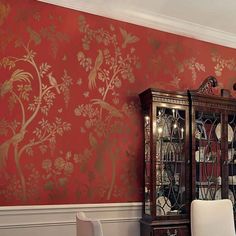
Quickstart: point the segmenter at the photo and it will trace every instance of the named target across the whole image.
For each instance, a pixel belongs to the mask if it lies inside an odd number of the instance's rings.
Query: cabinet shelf
[[[221,164],[219,162],[215,161],[196,161],[197,166],[198,165],[205,164]]]
[[[159,183],[155,185],[158,187],[169,187],[171,184],[172,187],[175,186],[179,187],[181,185],[179,184],[174,183],[174,184],[169,183],[165,183],[161,184],[163,183]]]
[[[177,160],[176,161],[174,160],[170,161],[166,160],[157,160],[156,163],[161,163],[159,164],[166,163],[171,163],[175,164],[179,163],[183,164],[181,163],[185,163],[185,161]]]
[[[205,143],[220,143],[220,139],[219,141],[216,137],[215,139],[196,139],[197,144],[198,143],[200,142]]]
[[[163,138],[157,139],[157,142],[172,143],[183,143],[184,142],[183,139],[175,139],[171,138],[173,139],[164,137]]]
[[[202,187],[207,186],[213,187],[216,186],[220,186],[222,185],[215,182],[210,182],[212,181],[208,182],[204,182],[196,181],[196,186],[201,187],[199,186],[204,186]]]

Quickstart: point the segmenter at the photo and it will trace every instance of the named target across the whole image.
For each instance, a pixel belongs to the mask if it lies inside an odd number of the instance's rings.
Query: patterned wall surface
[[[201,81],[209,75],[215,75],[222,86],[231,89],[236,79],[236,50],[203,42],[101,17],[30,0],[0,0],[0,205],[88,203],[141,201],[142,161],[142,141],[143,137],[141,113],[138,94],[148,87],[153,87],[172,90],[184,90],[190,88],[197,88]]]

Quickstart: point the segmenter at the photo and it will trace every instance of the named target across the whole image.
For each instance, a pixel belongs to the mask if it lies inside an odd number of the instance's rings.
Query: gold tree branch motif
[[[4,172],[4,171],[9,154],[10,147],[12,149],[16,166],[20,180],[22,192],[22,200],[27,201],[26,184],[25,177],[20,162],[23,153],[25,152],[29,155],[33,155],[33,148],[38,146],[41,153],[47,152],[47,142],[50,148],[54,148],[56,143],[56,136],[61,136],[71,128],[70,124],[61,120],[61,118],[56,117],[54,122],[51,122],[44,118],[44,117],[48,116],[50,109],[52,108],[57,95],[63,95],[66,106],[69,101],[69,92],[72,80],[65,70],[63,75],[59,83],[53,75],[53,72],[50,65],[45,62],[38,66],[35,60],[36,52],[30,49],[30,41],[34,40],[35,44],[40,43],[35,34],[30,31],[30,35],[31,39],[26,46],[22,41],[17,41],[17,45],[22,47],[25,51],[25,54],[18,58],[11,56],[5,57],[0,60],[0,67],[7,69],[10,71],[14,70],[10,78],[4,81],[0,86],[0,98],[9,100],[9,109],[13,110],[15,106],[19,105],[21,112],[21,121],[16,120],[12,121],[8,121],[4,118],[0,120],[0,134],[4,135],[8,138],[0,145],[0,171]],[[35,75],[22,69],[17,67],[18,63],[20,65],[24,64],[32,66]],[[41,116],[41,120],[38,122],[38,126],[33,130],[32,134],[29,134],[30,130],[29,127],[34,125],[33,123],[36,118],[39,119]],[[34,85],[38,84],[34,90]],[[28,139],[30,135],[32,139]]]
[[[0,3],[0,26],[3,24],[8,15],[10,11],[10,7],[9,4],[5,4],[1,2]]]
[[[149,61],[149,66],[151,71],[155,73],[164,72],[165,74],[169,74],[172,78],[170,84],[176,88],[179,88],[180,78],[179,79],[180,74],[188,70],[191,72],[192,77],[192,82],[196,84],[197,74],[199,72],[205,72],[205,65],[199,62],[198,62],[196,57],[190,57],[186,59],[182,60],[178,60],[178,53],[183,53],[183,47],[181,44],[177,43],[167,44],[167,45],[163,43],[158,40],[154,38],[149,38],[148,42],[153,51],[152,55]],[[161,45],[164,47],[164,55],[162,55],[158,51]],[[175,67],[175,71],[173,73],[173,68],[170,69],[170,66],[172,66],[172,62]],[[163,59],[168,56],[168,60]]]
[[[81,116],[85,118],[83,132],[89,131],[89,136],[90,150],[97,151],[97,153],[104,152],[100,149],[105,148],[106,141],[109,139],[109,136],[121,130],[122,124],[122,120],[126,114],[117,106],[120,105],[119,90],[125,82],[134,83],[135,79],[134,70],[140,68],[140,63],[139,59],[135,54],[135,49],[132,45],[140,39],[138,37],[121,28],[117,30],[120,37],[117,37],[115,28],[112,24],[109,31],[101,28],[95,30],[90,28],[83,16],[80,16],[78,20],[79,30],[83,34],[82,43],[83,49],[77,53],[77,59],[80,66],[84,68],[88,75],[88,90],[95,90],[99,93],[98,97],[90,99],[87,104],[81,104],[76,107],[74,111],[76,116]],[[114,155],[110,155],[110,161],[112,168],[112,173],[110,185],[106,190],[108,200],[115,195],[116,166],[116,163],[120,155],[119,146],[117,151]],[[93,41],[102,46],[96,51],[94,59],[88,56]],[[95,167],[99,170],[103,170],[104,161],[101,157],[97,157]],[[122,38],[122,42],[118,42],[118,38]],[[99,140],[103,140],[103,143],[99,144]],[[82,82],[78,81],[79,86]],[[89,91],[87,94],[89,100]]]
[[[231,70],[236,70],[236,60],[234,58],[226,59],[222,58],[222,56],[221,56],[215,51],[214,50],[211,54],[211,58],[212,60],[216,65],[214,67],[215,71],[215,75],[218,76],[218,77],[222,75],[222,71],[227,68],[228,70],[233,71]]]
[[[52,56],[56,58],[58,50],[59,47],[58,42],[62,41],[69,42],[69,39],[67,35],[61,32],[57,31],[56,30],[56,26],[54,25],[50,25],[48,26],[43,28],[38,32],[37,32],[30,27],[27,28],[28,34],[29,32],[30,37],[34,42],[36,45],[41,43],[42,39],[45,39],[50,43],[51,47]]]
[[[185,67],[191,71],[192,75],[192,79],[195,84],[197,77],[197,72],[201,71],[205,72],[205,66],[202,64],[198,62],[197,61],[195,57],[191,57],[191,58],[184,60],[183,65],[181,67],[183,68],[179,68],[180,73],[181,72],[184,71],[183,67]]]

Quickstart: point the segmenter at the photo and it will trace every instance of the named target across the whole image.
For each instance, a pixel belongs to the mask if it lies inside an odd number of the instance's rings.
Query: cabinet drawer
[[[185,225],[185,226],[170,227],[166,227],[154,228],[153,231],[153,236],[188,236],[190,235],[189,228],[189,227]]]

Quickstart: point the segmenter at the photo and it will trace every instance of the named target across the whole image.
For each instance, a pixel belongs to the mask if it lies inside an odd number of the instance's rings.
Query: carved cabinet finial
[[[206,94],[208,95],[213,94],[213,88],[218,86],[218,83],[215,77],[213,76],[208,76],[203,82],[199,88],[198,87],[197,93]]]

